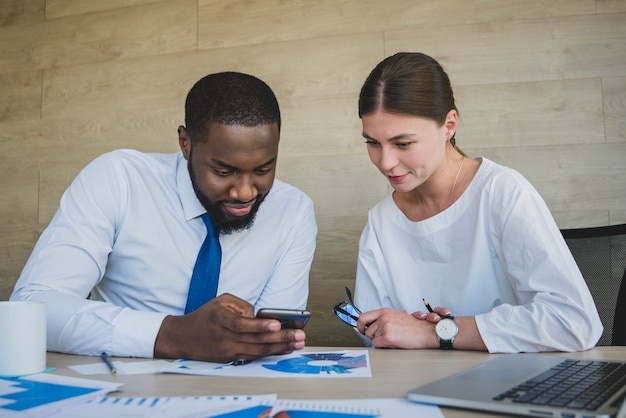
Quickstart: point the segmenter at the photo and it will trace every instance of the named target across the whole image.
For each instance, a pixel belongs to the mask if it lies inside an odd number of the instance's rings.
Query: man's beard
[[[225,201],[212,202],[202,193],[198,186],[192,165],[190,154],[188,164],[188,168],[193,188],[197,197],[211,218],[213,225],[217,232],[226,235],[248,229],[253,225],[256,215],[261,204],[269,192],[264,195],[258,195],[256,200],[248,214],[240,217],[227,217],[220,205]],[[244,203],[246,202],[232,201],[229,203]]]

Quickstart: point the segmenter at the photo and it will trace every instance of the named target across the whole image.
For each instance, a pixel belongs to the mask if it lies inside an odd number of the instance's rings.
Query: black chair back
[[[604,327],[604,331],[597,345],[626,345],[626,224],[611,226],[561,230],[564,237],[587,283],[595,302]]]

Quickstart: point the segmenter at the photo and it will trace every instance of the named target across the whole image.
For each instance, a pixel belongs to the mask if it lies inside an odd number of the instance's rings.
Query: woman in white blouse
[[[495,352],[578,351],[594,347],[602,332],[602,326],[590,292],[544,201],[530,183],[517,172],[484,158],[469,158],[454,144],[459,116],[449,78],[437,61],[422,53],[398,53],[380,62],[366,80],[359,96],[359,115],[362,120],[363,134],[371,161],[389,181],[394,191],[369,211],[368,223],[361,235],[354,302],[362,312],[356,328],[370,339],[374,347],[468,349]],[[495,124],[493,129],[506,129]]]

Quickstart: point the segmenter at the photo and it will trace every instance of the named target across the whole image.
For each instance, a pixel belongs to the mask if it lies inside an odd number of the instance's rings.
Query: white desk
[[[116,392],[113,396],[170,396],[256,394],[276,393],[281,399],[341,399],[364,398],[405,398],[407,391],[415,387],[465,369],[497,356],[481,352],[461,351],[369,349],[373,378],[328,379],[276,378],[272,379],[256,378],[239,378],[167,374],[145,375],[100,375],[91,378],[121,382],[125,384],[120,392]],[[53,373],[71,376],[85,377],[67,368],[71,365],[91,363],[99,361],[99,357],[86,357],[53,353],[48,353],[47,365],[58,369]],[[626,360],[626,347],[598,347],[588,351],[577,353],[550,353],[556,356],[592,359]],[[446,417],[476,417],[497,415],[442,408]],[[343,350],[347,347],[306,347],[307,351]]]

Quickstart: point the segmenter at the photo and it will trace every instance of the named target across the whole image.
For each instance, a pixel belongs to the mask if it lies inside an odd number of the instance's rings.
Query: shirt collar
[[[177,183],[181,204],[186,221],[200,216],[206,212],[206,210],[198,199],[193,188],[187,165],[187,160],[183,157],[182,152],[178,151],[177,172]]]

